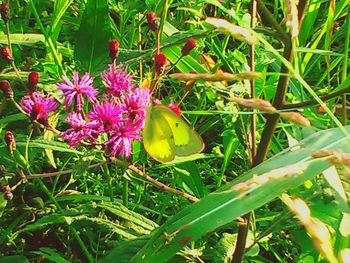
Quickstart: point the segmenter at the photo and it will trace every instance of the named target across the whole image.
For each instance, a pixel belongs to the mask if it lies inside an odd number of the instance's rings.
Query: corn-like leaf
[[[332,129],[319,132],[305,139],[295,147],[289,148],[267,161],[249,171],[238,179],[228,184],[221,189],[205,197],[198,202],[186,208],[171,218],[152,235],[149,242],[132,258],[132,262],[155,262],[160,258],[165,261],[171,258],[189,242],[197,239],[232,221],[236,218],[271,201],[287,190],[296,187],[301,184],[306,180],[311,179],[331,166],[329,162],[322,158],[311,158],[311,154],[322,149],[336,149],[339,151],[350,153],[349,138],[345,137],[339,129]],[[350,131],[350,126],[346,126],[347,131]]]

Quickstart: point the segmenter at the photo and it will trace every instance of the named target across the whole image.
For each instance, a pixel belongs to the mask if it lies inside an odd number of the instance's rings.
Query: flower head
[[[130,122],[127,122],[123,123],[119,123],[115,125],[114,133],[113,134],[109,139],[109,140],[105,142],[105,145],[109,150],[111,156],[115,156],[116,154],[120,156],[128,157],[131,155],[132,151],[132,142],[135,140],[139,140],[142,138],[139,134],[139,130],[136,130],[134,126]]]
[[[112,96],[119,97],[124,95],[131,91],[134,86],[132,82],[131,83],[132,77],[132,76],[128,74],[123,70],[122,69],[116,70],[115,64],[113,63],[109,65],[109,71],[107,71],[103,72],[101,76],[107,89],[107,94]]]
[[[151,94],[150,89],[140,87],[135,89],[125,97],[124,103],[125,109],[126,114],[130,121],[134,122],[134,124],[140,129],[144,128],[143,127],[144,121],[145,120],[146,110],[150,102]]]
[[[50,112],[56,110],[59,105],[54,98],[50,97],[51,96],[42,97],[42,95],[40,92],[36,91],[31,96],[29,95],[24,96],[21,101],[20,104],[22,108],[26,113],[30,114],[32,120],[43,120],[47,118]]]
[[[124,111],[122,107],[114,102],[115,101],[109,101],[105,100],[103,103],[99,103],[93,106],[93,108],[87,115],[90,120],[95,121],[99,124],[100,130],[100,132],[109,132],[113,130],[115,125],[119,122],[123,122],[123,113]]]
[[[76,147],[83,139],[88,138],[94,141],[98,135],[97,129],[99,125],[96,121],[91,122],[87,122],[85,121],[80,113],[72,112],[71,112],[66,119],[66,121],[72,128],[69,129],[62,133],[61,137],[65,140],[67,140],[72,147]]]
[[[73,75],[73,84],[69,79],[64,76],[62,76],[63,83],[56,84],[57,88],[63,91],[62,98],[65,98],[65,108],[67,111],[72,102],[74,98],[75,102],[76,111],[81,112],[83,103],[84,103],[82,95],[85,94],[89,101],[89,102],[93,102],[96,100],[97,90],[93,87],[92,82],[93,84],[93,78],[88,74],[90,73],[85,73],[79,81],[79,75],[76,71]]]

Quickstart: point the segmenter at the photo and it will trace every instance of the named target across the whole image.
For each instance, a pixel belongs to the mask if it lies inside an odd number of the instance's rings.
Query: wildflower
[[[140,128],[138,129],[142,129],[144,124],[145,114],[146,116],[146,110],[150,102],[151,94],[150,90],[146,88],[139,87],[139,88],[134,89],[132,93],[130,93],[125,97],[124,104],[126,113],[129,119],[135,122],[134,124]]]
[[[8,3],[4,2],[3,1],[0,7],[0,10],[1,16],[4,22],[7,23],[9,19],[9,7]]]
[[[28,76],[28,88],[30,92],[34,92],[36,89],[36,87],[39,81],[39,73],[35,71],[31,72]]]
[[[0,53],[3,59],[4,59],[9,62],[13,59],[12,55],[9,48],[6,46],[2,46],[0,49]]]
[[[141,140],[141,136],[138,134],[140,130],[136,130],[133,124],[129,122],[125,122],[123,123],[117,123],[114,128],[114,133],[105,143],[105,145],[109,150],[111,156],[115,156],[116,154],[119,156],[129,157],[131,155],[132,149],[132,144],[133,140]]]
[[[155,55],[154,59],[155,61],[156,71],[159,76],[164,70],[165,64],[167,63],[167,59],[165,55],[162,53],[158,53],[160,54]]]
[[[0,90],[2,90],[8,98],[13,98],[14,95],[9,82],[6,80],[1,80],[0,83]]]
[[[119,42],[115,39],[113,39],[109,41],[109,55],[112,61],[114,61],[116,59],[119,47]]]
[[[117,104],[113,101],[107,101],[107,100],[102,103],[99,103],[93,106],[93,108],[87,115],[87,116],[90,120],[95,121],[99,124],[100,129],[99,132],[108,132],[112,131],[114,127],[118,122],[122,122],[123,120],[123,110],[121,106]]]
[[[107,89],[107,94],[112,96],[119,97],[131,91],[134,86],[132,82],[131,83],[132,76],[128,74],[123,70],[122,69],[116,70],[115,65],[114,63],[113,63],[109,65],[109,71],[107,71],[103,72],[101,76]]]
[[[51,96],[42,97],[41,93],[37,91],[33,92],[32,96],[28,95],[24,96],[21,101],[20,103],[23,110],[30,115],[32,120],[43,120],[47,118],[50,112],[55,110],[59,105],[54,98],[50,97]]]
[[[68,141],[71,147],[76,147],[83,139],[88,138],[94,141],[98,135],[97,129],[99,125],[97,121],[89,122],[85,121],[80,113],[72,112],[71,112],[66,119],[66,121],[72,128],[69,129],[62,133],[62,135],[61,135],[63,139]]]
[[[185,56],[189,54],[191,50],[195,48],[196,46],[197,41],[193,38],[189,38],[184,46],[181,51],[183,57],[184,56]]]
[[[73,99],[75,100],[75,105],[77,113],[82,111],[82,106],[84,102],[82,95],[85,94],[89,102],[95,102],[97,93],[98,93],[96,89],[92,86],[93,78],[88,74],[90,73],[85,73],[79,81],[79,75],[77,71],[73,75],[74,84],[69,79],[64,76],[62,76],[63,83],[56,84],[57,88],[63,91],[62,98],[65,98],[65,110],[67,111],[69,107],[72,103]]]
[[[156,22],[157,18],[157,17],[155,13],[154,12],[150,12],[149,14],[148,12],[147,18],[148,26],[150,30],[155,31],[158,29],[157,20]]]

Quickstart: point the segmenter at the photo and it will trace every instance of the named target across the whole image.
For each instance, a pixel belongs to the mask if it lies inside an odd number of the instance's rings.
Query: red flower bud
[[[119,47],[119,42],[115,39],[113,39],[109,41],[109,55],[112,61],[114,61],[116,58],[118,53]]]
[[[166,57],[163,53],[158,53],[160,54],[155,55],[154,60],[155,60],[156,70],[157,74],[159,75],[164,71],[164,67],[167,62],[167,58]]]
[[[189,38],[184,46],[181,51],[182,52],[182,56],[185,56],[189,54],[191,50],[195,48],[197,43],[197,41],[193,38]]]
[[[12,153],[16,148],[16,144],[14,136],[12,132],[10,131],[6,131],[5,134],[5,138],[4,138],[8,148],[9,152]]]
[[[182,113],[181,109],[180,108],[177,104],[173,103],[169,103],[167,107],[170,109],[176,114],[180,117],[181,117]]]
[[[8,98],[13,98],[14,95],[10,85],[8,81],[6,80],[1,80],[0,83],[0,90],[1,90],[5,93]]]
[[[8,22],[9,18],[9,7],[8,3],[4,2],[1,5],[0,10],[1,16],[3,20],[5,23]]]
[[[158,29],[157,21],[157,17],[155,13],[154,12],[150,12],[149,14],[148,12],[147,18],[148,26],[150,30],[155,31]]]
[[[28,88],[31,93],[33,93],[36,89],[36,87],[39,81],[39,73],[35,71],[31,72],[28,76]]]
[[[39,112],[40,114],[43,110],[43,105],[39,103],[34,103],[33,107],[32,108],[31,114],[30,115],[32,120],[37,120],[38,118]]]
[[[11,61],[12,60],[12,56],[9,48],[5,46],[4,46],[0,48],[0,53],[3,58],[8,61]]]

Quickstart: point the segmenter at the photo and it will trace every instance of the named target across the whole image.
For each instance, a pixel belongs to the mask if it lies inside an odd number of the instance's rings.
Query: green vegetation
[[[0,262],[310,262],[350,262],[350,225],[349,188],[350,176],[349,75],[350,3],[346,0],[227,1],[209,0],[154,1],[70,0],[41,1],[35,0],[10,0],[1,3],[0,40]]]

